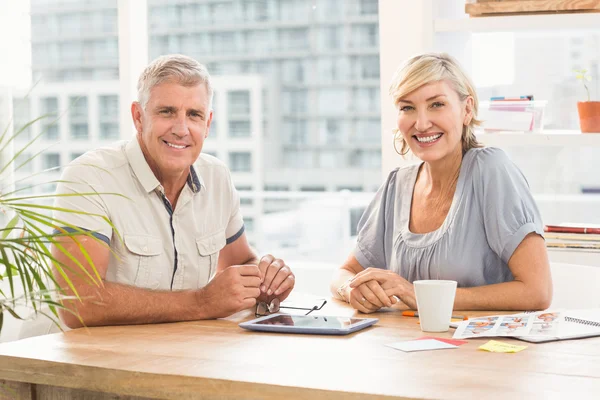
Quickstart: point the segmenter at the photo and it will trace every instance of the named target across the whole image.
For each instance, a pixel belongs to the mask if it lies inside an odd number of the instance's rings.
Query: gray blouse
[[[412,165],[393,170],[359,220],[357,244],[353,254],[364,268],[373,267],[391,270],[411,282],[422,279],[448,279],[457,281],[459,287],[480,286],[514,280],[507,263],[513,253],[527,234],[534,232],[542,235],[543,231],[541,218],[524,175],[502,150],[495,148],[476,148],[466,152],[463,158],[456,189],[449,212],[440,228],[432,232],[421,234],[410,233],[409,224],[412,195],[420,165]]]

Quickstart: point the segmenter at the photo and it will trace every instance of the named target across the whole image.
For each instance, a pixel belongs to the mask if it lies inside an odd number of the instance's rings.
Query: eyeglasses
[[[257,317],[269,315],[269,314],[278,312],[282,309],[287,309],[302,310],[309,311],[303,315],[308,315],[312,312],[316,310],[321,310],[328,301],[325,299],[318,299],[318,304],[310,308],[304,307],[282,306],[280,305],[280,301],[278,298],[274,298],[270,303],[264,302],[259,302],[257,305],[255,315]]]

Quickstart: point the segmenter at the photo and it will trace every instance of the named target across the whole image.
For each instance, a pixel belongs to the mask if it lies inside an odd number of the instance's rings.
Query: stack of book
[[[564,223],[559,225],[547,225],[544,228],[547,248],[562,248],[579,249],[600,250],[600,225]]]

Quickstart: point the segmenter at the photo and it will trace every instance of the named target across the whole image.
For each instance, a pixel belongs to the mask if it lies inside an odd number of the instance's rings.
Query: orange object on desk
[[[417,311],[413,311],[409,310],[408,311],[404,311],[402,312],[402,316],[413,317],[417,317],[419,316]],[[453,316],[452,314],[451,319],[468,320],[469,318],[468,316],[454,315]]]

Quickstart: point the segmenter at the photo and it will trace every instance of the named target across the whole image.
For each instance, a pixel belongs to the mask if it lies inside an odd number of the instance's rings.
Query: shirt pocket
[[[226,245],[225,231],[221,231],[219,232],[196,239],[196,245],[199,257],[198,268],[198,287],[202,287],[206,285],[215,274],[218,263],[218,258],[220,250]]]
[[[143,235],[131,235],[125,234],[124,239],[125,245],[128,251],[126,265],[130,270],[128,276],[132,276],[131,272],[136,271],[132,282],[135,286],[143,288],[155,289],[159,288],[163,272],[163,268],[159,265],[159,257],[162,253],[162,240],[158,237]]]

